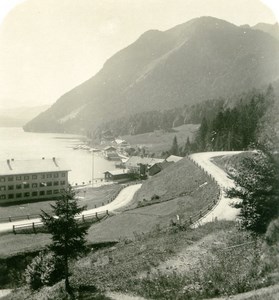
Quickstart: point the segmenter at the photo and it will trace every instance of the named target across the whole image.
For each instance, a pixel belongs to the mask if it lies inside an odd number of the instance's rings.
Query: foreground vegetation
[[[82,294],[84,290],[91,295],[91,299],[108,299],[98,297],[108,291],[140,295],[148,299],[199,299],[236,294],[268,286],[276,283],[279,278],[278,242],[267,243],[268,237],[274,236],[274,229],[269,230],[265,238],[256,238],[243,231],[239,231],[235,224],[231,222],[218,222],[207,224],[197,229],[193,230],[182,227],[174,226],[163,229],[159,228],[147,234],[135,235],[135,239],[124,239],[115,246],[93,251],[72,265],[72,275],[70,281],[75,288],[76,294]],[[44,288],[35,294],[26,288],[14,292],[4,299],[67,299],[61,283],[51,288]]]

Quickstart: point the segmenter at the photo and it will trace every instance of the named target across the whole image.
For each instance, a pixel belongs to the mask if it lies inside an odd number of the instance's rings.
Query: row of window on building
[[[60,182],[60,185],[64,185],[67,183],[64,181],[56,181],[52,182],[46,182],[34,183],[30,184],[28,183],[12,185],[4,186],[0,186],[0,191],[12,190],[17,189],[29,189],[30,187],[34,188],[43,187],[60,186],[59,185]]]
[[[61,189],[56,189],[58,190],[53,190],[41,191],[37,192],[39,191],[27,192],[23,193],[9,194],[7,196],[5,195],[0,195],[0,199],[7,199],[22,198],[22,197],[26,198],[39,196],[52,195],[59,194],[59,192],[63,192],[65,190]]]
[[[12,181],[17,180],[15,181],[25,180],[34,179],[32,180],[40,179],[53,178],[57,178],[59,177],[59,173],[45,173],[47,174],[33,175],[21,175],[4,177],[0,177],[0,182],[5,182],[7,177],[8,182],[9,181]],[[61,175],[61,177],[66,177],[66,173],[64,172],[62,172]]]

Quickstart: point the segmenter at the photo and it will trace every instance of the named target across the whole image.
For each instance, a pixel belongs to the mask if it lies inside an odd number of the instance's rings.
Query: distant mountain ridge
[[[25,131],[54,132],[66,132],[85,133],[94,129],[102,122],[119,118],[139,112],[174,108],[179,106],[201,102],[211,98],[227,97],[255,87],[259,88],[279,79],[279,41],[263,31],[250,28],[239,27],[225,21],[210,17],[201,17],[175,27],[166,31],[150,30],[141,35],[134,43],[112,56],[95,76],[60,97],[54,105],[24,126]]]
[[[252,28],[256,30],[260,30],[269,34],[279,40],[279,27],[278,23],[272,24],[263,23],[259,23],[252,27]]]
[[[41,105],[43,106],[27,107],[19,107],[6,109],[2,108],[0,110],[0,127],[21,127],[47,109],[51,106],[47,105]]]

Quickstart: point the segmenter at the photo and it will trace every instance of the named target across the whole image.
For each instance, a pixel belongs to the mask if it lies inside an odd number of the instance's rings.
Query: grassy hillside
[[[181,126],[174,128],[172,132],[157,131],[153,132],[135,135],[131,135],[123,136],[123,138],[127,141],[133,146],[140,146],[145,147],[152,153],[160,154],[163,151],[169,150],[172,145],[174,137],[177,135],[178,143],[184,146],[188,136],[192,140],[194,135],[197,131],[200,125],[194,124],[186,124]]]
[[[204,206],[207,201],[212,201],[214,196],[217,197],[218,189],[212,181],[202,170],[197,167],[186,157],[185,158],[171,165],[170,166],[143,183],[142,187],[136,194],[134,198],[134,205],[137,205],[139,201],[143,201],[144,198],[148,203],[154,195],[158,195],[160,201],[165,201],[174,198],[184,196],[191,196],[196,204],[200,201],[202,201]]]
[[[118,299],[125,299],[125,294],[132,294],[149,299],[181,300],[186,299],[208,299],[216,297],[232,295],[249,291],[274,284],[278,278],[278,263],[260,237],[257,241],[245,232],[239,231],[232,222],[224,222],[209,223],[197,229],[184,231],[169,229],[162,230],[156,229],[145,235],[137,235],[134,240],[123,240],[117,245],[90,252],[90,253],[76,262],[72,267],[71,284],[76,287],[81,286],[90,287],[99,291],[103,294],[109,291],[118,293]],[[65,295],[60,283],[52,288],[45,288],[37,293],[32,293],[27,289],[22,289],[13,293],[5,298],[5,300],[34,299],[32,300],[45,299],[47,295],[51,295],[51,299],[62,299]],[[250,297],[256,293],[246,294],[246,298],[239,295],[235,299],[275,299],[269,293],[273,291],[278,294],[278,288],[275,286],[257,293],[268,298]],[[86,299],[109,299],[107,298],[94,298],[94,293],[87,288]]]
[[[246,157],[248,157],[252,155],[252,153],[246,152],[235,155],[229,156],[219,156],[212,159],[214,160],[212,160],[215,164],[226,172],[229,173],[234,169],[236,169],[236,171],[241,163],[241,160]]]

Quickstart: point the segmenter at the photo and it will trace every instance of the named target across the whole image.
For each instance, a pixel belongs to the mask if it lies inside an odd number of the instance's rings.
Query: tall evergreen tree
[[[85,236],[87,232],[87,228],[81,227],[75,217],[77,215],[81,213],[86,207],[79,207],[75,198],[75,191],[70,187],[62,193],[61,198],[57,200],[55,204],[51,205],[53,212],[53,216],[43,211],[42,212],[42,219],[48,231],[52,236],[52,241],[50,248],[55,254],[56,260],[62,263],[63,276],[65,279],[65,290],[72,296],[72,292],[69,281],[69,263],[70,259],[76,259],[80,254],[84,252],[86,248],[85,245],[86,241]]]
[[[279,216],[279,166],[277,162],[271,154],[265,150],[254,152],[249,156],[244,158],[236,173],[231,175],[236,185],[237,186],[227,191],[228,197],[241,199],[241,200],[233,205],[233,206],[240,209],[239,217],[243,228],[250,230],[256,233],[264,233],[271,220]]]
[[[176,135],[174,137],[172,146],[170,152],[172,155],[179,155],[179,148]]]

